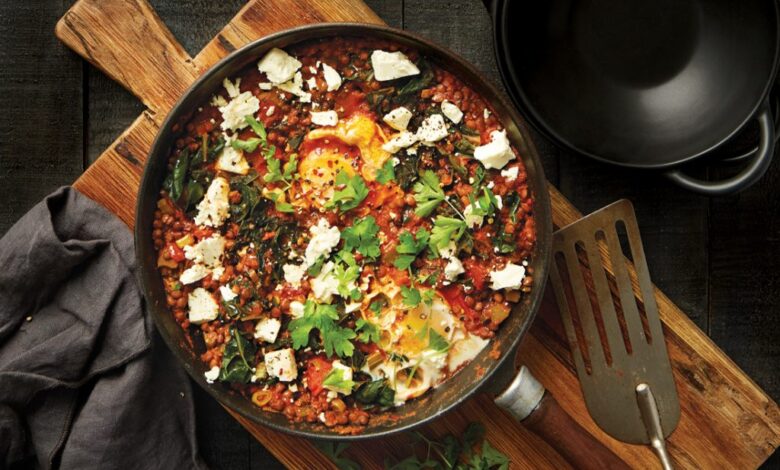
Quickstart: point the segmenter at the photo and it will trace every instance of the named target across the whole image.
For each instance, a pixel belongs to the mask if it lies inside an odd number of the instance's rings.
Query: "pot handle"
[[[765,105],[762,111],[757,118],[760,129],[759,146],[752,160],[744,170],[731,178],[719,181],[704,181],[688,176],[678,169],[665,172],[666,177],[678,185],[693,192],[709,196],[714,196],[732,194],[747,188],[759,180],[767,170],[773,158],[775,147],[775,131],[772,116],[769,107]]]
[[[630,469],[627,464],[573,420],[550,393],[544,388],[525,366],[522,366],[512,382],[495,399],[495,403],[507,411],[527,428],[535,433],[550,445],[575,468],[587,470],[620,469]]]

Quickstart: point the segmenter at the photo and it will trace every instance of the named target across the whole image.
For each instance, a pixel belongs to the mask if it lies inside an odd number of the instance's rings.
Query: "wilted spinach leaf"
[[[386,379],[381,379],[369,382],[366,382],[359,386],[354,395],[356,400],[365,405],[363,409],[368,409],[377,405],[381,409],[386,409],[394,405],[395,391],[389,385]]]
[[[252,374],[252,365],[256,351],[256,346],[242,335],[237,328],[231,326],[230,333],[230,339],[224,348],[223,358],[218,379],[223,382],[246,383],[250,381]]]

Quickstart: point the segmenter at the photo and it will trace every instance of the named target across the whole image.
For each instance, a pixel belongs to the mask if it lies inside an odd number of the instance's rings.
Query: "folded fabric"
[[[71,188],[61,188],[32,209],[0,240],[0,420],[0,468],[34,465],[41,468],[125,468],[205,468],[197,450],[190,382],[163,343],[143,309],[143,300],[135,281],[135,265],[132,235],[125,225],[99,205]]]

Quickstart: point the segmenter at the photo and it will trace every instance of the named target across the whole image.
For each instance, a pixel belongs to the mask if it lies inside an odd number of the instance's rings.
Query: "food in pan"
[[[437,387],[489,346],[500,325],[534,285],[530,259],[535,243],[534,209],[522,157],[508,140],[505,128],[483,99],[454,75],[411,49],[388,41],[336,38],[271,50],[236,76],[226,79],[214,96],[173,129],[178,133],[155,215],[153,236],[169,308],[208,368],[206,379],[237,390],[265,410],[281,412],[294,422],[320,423],[343,432],[356,432],[378,416]]]

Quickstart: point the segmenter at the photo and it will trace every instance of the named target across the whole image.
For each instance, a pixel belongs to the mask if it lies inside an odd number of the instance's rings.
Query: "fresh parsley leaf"
[[[279,191],[269,191],[268,194],[270,198],[274,203],[276,210],[280,212],[287,213],[294,213],[294,207],[290,204],[286,202],[282,201],[283,192]]]
[[[358,340],[364,343],[379,343],[381,336],[381,332],[379,327],[373,323],[369,322],[362,318],[359,318],[356,322],[356,329],[359,333]]]
[[[388,303],[384,296],[381,296],[380,300],[376,300],[371,302],[369,306],[369,310],[373,312],[374,314],[378,316],[381,312],[382,310]]]
[[[421,300],[421,294],[419,290],[415,288],[411,287],[402,286],[401,291],[403,302],[403,304],[409,307],[415,307],[420,304]]]
[[[258,137],[264,142],[267,141],[267,136],[265,128],[262,122],[261,122],[256,119],[251,115],[246,115],[244,118],[247,123]]]
[[[480,195],[475,198],[472,193],[469,196],[470,203],[472,207],[472,214],[479,216],[489,216],[498,210],[498,202],[495,196],[490,189],[486,187],[482,187],[482,191]]]
[[[326,258],[324,256],[320,256],[313,265],[312,265],[307,269],[307,273],[309,276],[316,277],[321,271]]]
[[[423,290],[421,296],[423,303],[424,303],[429,306],[432,305],[435,293],[433,289],[426,289],[428,290]]]
[[[382,167],[377,171],[376,176],[376,181],[384,185],[390,181],[395,179],[395,174],[393,160],[389,158]]]
[[[480,461],[484,464],[483,468],[502,470],[508,470],[509,466],[509,460],[507,456],[491,446],[488,441],[484,441],[481,450]]]
[[[434,255],[438,256],[440,250],[447,248],[453,242],[457,243],[466,231],[466,223],[462,220],[454,218],[442,216],[438,216],[434,222],[434,224],[429,241],[429,246]]]
[[[425,217],[431,214],[436,208],[446,197],[438,177],[432,170],[425,170],[419,180],[413,187],[415,193],[414,197],[418,207],[415,210],[415,214],[421,217]]]
[[[246,339],[237,328],[231,326],[230,333],[230,339],[225,346],[220,372],[218,380],[223,382],[246,383],[250,381],[252,374],[252,365],[256,351],[256,347],[254,343]]]
[[[280,182],[284,184],[289,188],[294,178],[294,174],[297,169],[297,158],[296,154],[292,154],[287,162],[282,166],[281,160],[274,157],[274,151],[269,151],[269,153],[265,153],[264,156],[267,166],[267,172],[263,178],[266,183]]]
[[[351,444],[345,443],[338,443],[331,441],[320,441],[314,443],[336,466],[340,470],[361,470],[362,467],[356,462],[341,455],[349,446]]]
[[[237,150],[240,150],[248,152],[254,152],[257,148],[262,142],[259,138],[251,138],[246,140],[242,140],[236,139],[231,142],[231,147]]]
[[[353,257],[348,252],[340,254],[343,259],[351,260],[351,262],[336,264],[333,270],[333,276],[338,282],[338,291],[340,296],[344,298],[350,298],[357,301],[361,295],[359,290],[355,287],[355,282],[360,275],[360,268],[355,262]],[[343,256],[346,254],[348,257]]]
[[[373,260],[377,259],[380,255],[380,242],[378,236],[379,229],[373,216],[369,216],[355,220],[352,226],[346,228],[341,232],[341,236],[344,241],[344,249],[349,251],[356,250],[364,256]]]
[[[335,191],[332,200],[325,204],[325,209],[339,208],[342,213],[355,208],[367,197],[369,191],[364,181],[360,175],[349,176],[343,169],[336,175],[335,182],[337,186],[343,186],[343,189]]]
[[[449,342],[442,336],[433,329],[430,329],[429,332],[428,344],[430,348],[436,351],[443,352],[447,351],[450,347]]]
[[[351,329],[338,326],[339,316],[335,306],[327,304],[318,304],[309,300],[305,304],[303,317],[291,321],[288,327],[293,341],[294,349],[300,349],[309,343],[309,335],[315,329],[319,330],[326,354],[330,356],[335,353],[342,357],[351,357],[354,351],[354,345],[349,341],[357,336]]]
[[[430,234],[425,228],[419,228],[414,236],[408,231],[402,232],[399,236],[399,243],[396,247],[397,256],[394,262],[395,267],[402,270],[406,270],[414,261],[420,252],[428,245]]]
[[[355,382],[351,379],[347,380],[344,376],[345,371],[341,368],[333,367],[328,373],[325,377],[322,383],[325,386],[329,386],[341,390],[351,390],[355,386]]]

